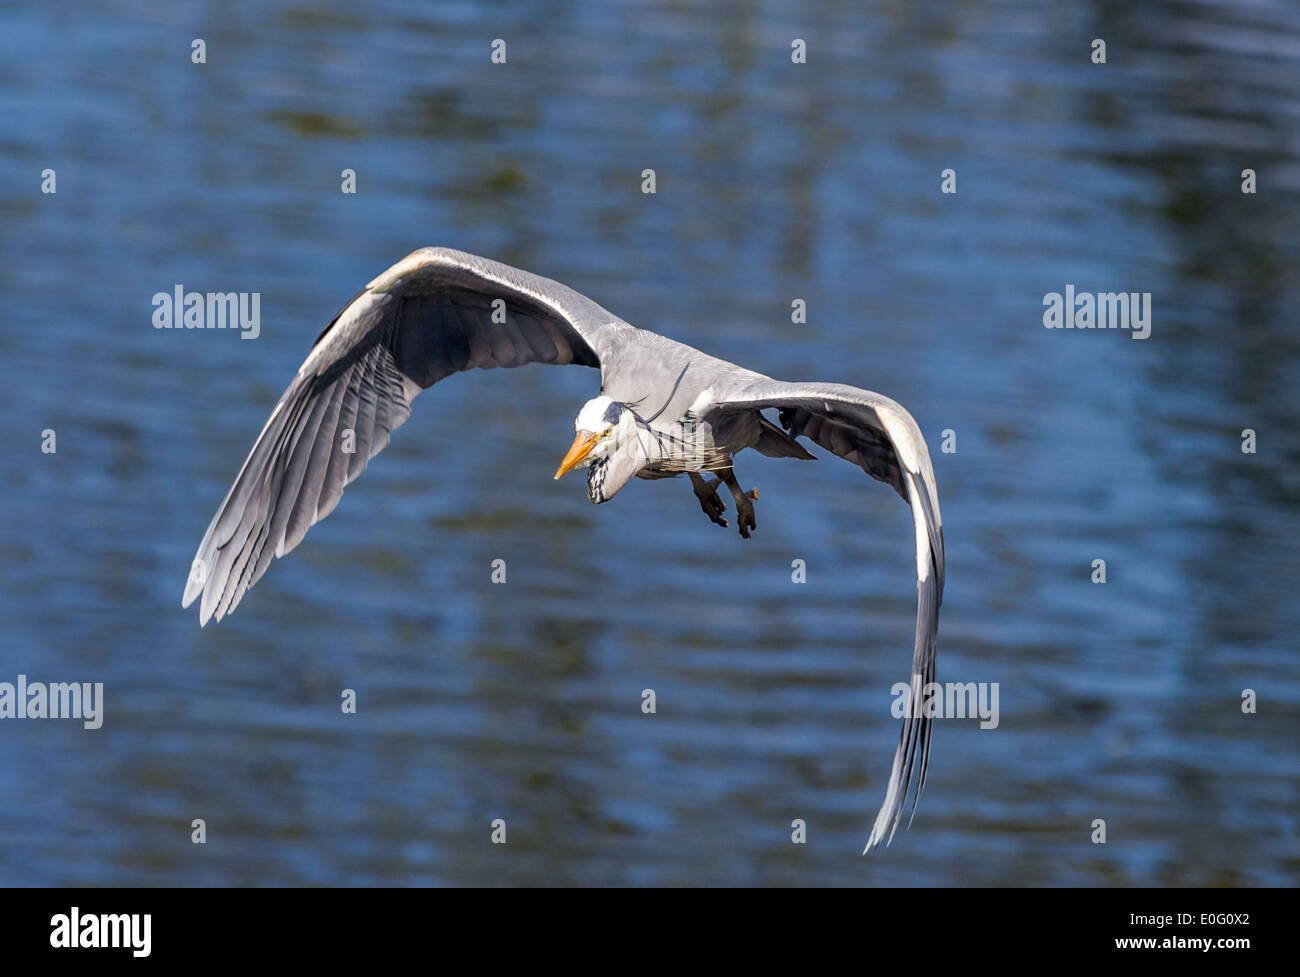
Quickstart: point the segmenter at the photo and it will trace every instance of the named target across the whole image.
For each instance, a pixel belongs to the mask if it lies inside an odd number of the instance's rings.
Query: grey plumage
[[[275,558],[292,551],[313,524],[331,513],[348,485],[407,418],[417,393],[458,371],[536,363],[598,367],[602,382],[599,410],[585,452],[591,501],[606,502],[633,476],[659,478],[689,473],[707,515],[724,526],[716,487],[724,480],[736,498],[741,534],[753,527],[752,493],[743,493],[732,475],[731,458],[747,446],[772,457],[812,458],[796,438],[803,436],[893,487],[912,507],[916,539],[918,608],[912,670],[912,710],[904,722],[884,800],[866,849],[892,837],[914,782],[914,803],[925,783],[932,723],[921,711],[923,686],[935,680],[937,622],[944,581],[943,539],[937,489],[925,440],[908,412],[887,397],[838,383],[783,383],[628,324],[567,286],[490,260],[445,248],[427,248],[414,252],[374,280],[327,325],[273,411],[199,545],[182,601],[186,607],[200,597],[200,623],[230,614]],[[718,481],[707,483],[698,474],[717,471]],[[775,410],[781,428],[762,415]]]

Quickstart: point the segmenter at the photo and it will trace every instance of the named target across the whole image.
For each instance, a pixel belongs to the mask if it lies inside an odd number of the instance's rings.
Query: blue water
[[[1289,3],[1097,4],[667,4],[137,3],[9,5],[0,15],[0,499],[0,680],[104,682],[104,724],[0,719],[0,882],[11,885],[312,884],[1289,885],[1300,875],[1300,613],[1298,609],[1300,261],[1300,17]],[[635,483],[607,506],[591,507],[581,481],[551,481],[595,372],[541,367],[456,376],[419,398],[411,420],[327,519],[221,623],[204,629],[178,603],[194,548],[257,432],[323,324],[369,279],[417,246],[463,247],[565,281],[630,320],[780,378],[840,381],[884,392],[912,410],[933,449],[948,546],[939,679],[999,683],[1000,726],[938,721],[927,788],[912,828],[883,853],[861,858],[897,737],[890,687],[908,674],[915,596],[911,519],[896,495],[833,457],[804,465],[742,454],[737,473],[762,491],[753,540],[708,524],[684,481]],[[1152,337],[1043,329],[1042,296],[1065,288],[1152,293]],[[151,295],[175,288],[261,293],[261,336],[151,328]],[[1093,37],[1108,39],[1108,64],[1088,61]],[[808,40],[808,64],[790,63],[793,37]],[[358,194],[339,193],[342,169],[356,169]],[[1258,194],[1239,192],[1244,167],[1258,171]],[[207,40],[207,64],[190,63],[192,38]],[[790,323],[792,299],[807,301],[807,325]],[[957,194],[938,192],[943,169],[957,171]],[[507,560],[507,584],[490,583],[492,560]],[[490,844],[494,818],[506,820],[508,844]],[[43,169],[57,171],[57,194],[39,192]],[[507,40],[507,64],[489,63],[496,37]],[[656,169],[657,194],[640,193],[644,168]],[[641,713],[642,689],[656,690],[657,714]],[[790,582],[793,559],[806,560],[808,583]],[[206,821],[207,845],[191,844],[193,819]],[[1257,431],[1257,453],[1240,451],[1242,429]],[[357,690],[358,714],[340,712],[346,688]]]

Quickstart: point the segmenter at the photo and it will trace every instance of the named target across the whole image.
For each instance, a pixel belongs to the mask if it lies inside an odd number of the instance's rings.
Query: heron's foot
[[[732,494],[736,504],[738,525],[739,531],[742,538],[749,538],[751,530],[756,529],[756,521],[753,502],[758,499],[758,488],[752,488],[747,492],[742,490],[735,478],[733,469],[726,469],[720,473],[720,480],[726,483]]]
[[[736,500],[738,524],[741,538],[749,538],[751,530],[756,529],[755,509],[752,500],[757,500],[758,494],[756,487],[734,496]]]
[[[722,479],[717,479],[711,482],[707,481],[695,472],[689,472],[694,492],[705,515],[709,517],[712,522],[723,527],[728,526],[728,521],[720,516],[725,511],[726,505],[718,495],[717,489]]]

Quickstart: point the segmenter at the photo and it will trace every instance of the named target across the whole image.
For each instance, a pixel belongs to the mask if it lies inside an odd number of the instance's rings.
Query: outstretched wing
[[[765,380],[744,385],[713,402],[711,409],[724,411],[778,409],[780,420],[791,436],[805,435],[829,451],[861,467],[871,476],[889,484],[910,504],[915,525],[918,604],[911,682],[911,709],[903,725],[886,793],[864,853],[879,844],[887,832],[890,840],[899,822],[918,757],[920,761],[912,812],[924,786],[930,747],[931,721],[921,708],[925,686],[935,681],[937,628],[944,581],[943,535],[936,481],[925,440],[911,415],[896,402],[873,392],[838,384],[794,383]]]
[[[487,259],[445,248],[425,248],[411,254],[375,279],[339,313],[324,330],[275,407],[199,545],[181,605],[187,607],[201,595],[200,624],[231,612],[276,556],[284,556],[300,542],[310,526],[333,511],[345,488],[387,444],[391,433],[407,419],[415,394],[450,375],[473,368],[513,367],[535,362],[598,367],[613,356],[619,329],[632,329],[594,302],[558,283]]]

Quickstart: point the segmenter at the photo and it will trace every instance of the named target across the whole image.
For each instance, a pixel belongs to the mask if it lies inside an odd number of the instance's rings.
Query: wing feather
[[[936,680],[938,618],[944,583],[944,547],[937,486],[925,440],[911,415],[894,401],[873,392],[838,384],[789,383],[766,380],[744,384],[726,396],[715,396],[708,410],[727,412],[775,408],[791,437],[807,436],[831,452],[862,467],[870,476],[893,486],[911,507],[915,529],[918,602],[910,686],[910,709],[904,720],[883,802],[875,820],[864,854],[883,841],[888,845],[900,821],[913,780],[913,814],[927,775],[933,719],[923,714],[924,688]]]
[[[346,487],[387,444],[393,431],[407,419],[412,401],[419,391],[454,373],[474,368],[511,367],[534,362],[602,367],[617,357],[620,331],[632,328],[587,298],[561,284],[483,258],[444,248],[425,248],[410,255],[371,282],[325,328],[274,409],[200,543],[181,603],[187,607],[198,598],[200,623],[229,614],[266,571],[272,560],[293,550],[313,524],[331,514]],[[344,451],[344,434],[350,430],[353,452]],[[492,314],[504,301],[505,321]]]

